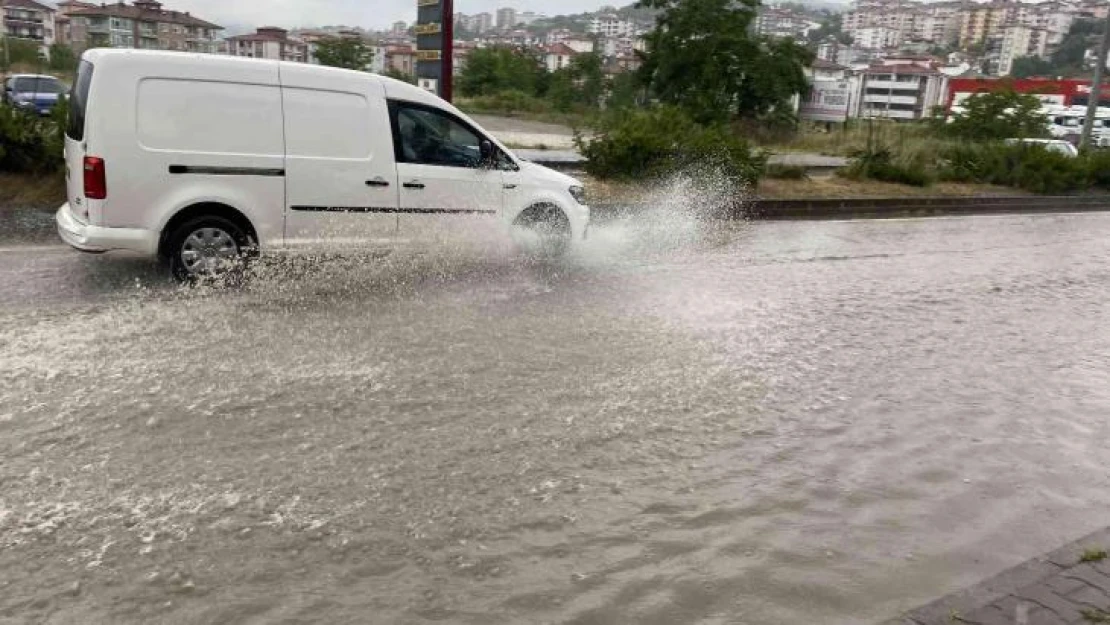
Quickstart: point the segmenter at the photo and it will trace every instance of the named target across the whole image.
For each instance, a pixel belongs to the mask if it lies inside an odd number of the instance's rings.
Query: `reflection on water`
[[[144,260],[53,251],[0,258],[0,277],[10,294],[0,304],[0,617],[65,622],[278,622],[858,623],[884,618],[1102,525],[1107,503],[1108,309],[1109,218],[1103,216],[995,218],[929,221],[726,224],[699,219],[699,204],[663,199],[655,212],[594,227],[586,244],[560,262],[538,262],[490,240],[393,251],[267,259],[242,289],[174,287]]]

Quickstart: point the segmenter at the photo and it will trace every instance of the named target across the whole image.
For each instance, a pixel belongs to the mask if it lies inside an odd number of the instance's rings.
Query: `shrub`
[[[939,171],[942,179],[957,182],[976,182],[1016,187],[1037,194],[1065,193],[1084,189],[1094,181],[1094,169],[1110,163],[1110,157],[1100,157],[1100,164],[1095,165],[1092,157],[1076,158],[1046,149],[1040,145],[1018,144],[985,143],[954,146],[942,152]],[[1110,184],[1110,171],[1103,175],[1106,184]]]
[[[664,176],[679,172],[695,172],[721,176],[734,183],[749,185],[759,181],[767,159],[764,154],[754,152],[747,142],[722,125],[700,125],[676,107],[658,107],[650,109],[618,111],[601,119],[592,139],[587,140],[579,133],[574,139],[580,151],[588,160],[586,167],[589,174],[602,178],[639,178]]]
[[[1110,190],[1110,150],[1097,150],[1088,153],[1085,157],[1088,183],[1090,186],[1105,190]]]
[[[893,154],[887,147],[876,147],[855,152],[851,155],[852,161],[845,173],[847,177],[855,179],[869,179],[912,186],[925,187],[932,183],[932,177],[928,169],[920,159],[914,159],[904,162],[896,161]]]
[[[804,166],[794,165],[770,164],[765,168],[764,176],[773,179],[799,180],[808,178],[808,171]]]
[[[552,106],[546,101],[528,94],[522,91],[510,90],[487,95],[470,98],[460,104],[468,110],[478,111],[512,113],[546,113],[552,111]]]
[[[66,102],[61,102],[50,117],[43,118],[6,106],[0,106],[0,172],[47,174],[61,170],[64,163],[64,132],[67,109]]]

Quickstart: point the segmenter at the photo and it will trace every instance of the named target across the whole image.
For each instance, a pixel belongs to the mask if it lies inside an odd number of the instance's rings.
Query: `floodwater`
[[[887,618],[1105,525],[1110,496],[1110,214],[912,220],[719,224],[655,215],[602,225],[570,259],[538,263],[497,245],[451,246],[418,252],[268,261],[244,288],[172,288],[149,262],[120,255],[86,256],[58,247],[7,245],[0,249],[0,623],[867,623]]]

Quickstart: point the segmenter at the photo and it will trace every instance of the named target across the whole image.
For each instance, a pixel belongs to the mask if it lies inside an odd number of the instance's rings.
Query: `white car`
[[[1009,145],[1038,145],[1049,151],[1054,151],[1069,157],[1078,157],[1079,153],[1075,145],[1065,140],[1057,139],[1048,139],[1025,138],[1021,139],[1008,139],[1003,142]]]
[[[419,228],[422,219],[459,220],[482,217],[539,231],[547,253],[562,253],[572,241],[583,239],[591,216],[579,180],[520,159],[452,105],[418,87],[373,74],[302,64],[211,55],[135,50],[93,49],[83,54],[74,86],[65,149],[69,200],[55,214],[59,234],[70,246],[85,251],[129,250],[167,259],[176,277],[185,278],[220,273],[244,255],[274,249],[378,241],[404,237],[406,229]]]

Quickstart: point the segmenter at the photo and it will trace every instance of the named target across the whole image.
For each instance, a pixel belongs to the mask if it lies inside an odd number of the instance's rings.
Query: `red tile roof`
[[[126,18],[140,21],[173,23],[188,26],[223,30],[223,27],[192,16],[187,13],[164,10],[149,10],[139,6],[131,6],[121,2],[116,4],[108,4],[97,7],[78,9],[71,12],[70,16],[91,17],[104,16]]]
[[[55,12],[55,9],[32,0],[7,0],[1,4],[7,7],[11,7],[28,9],[40,11]]]
[[[546,54],[552,55],[569,56],[573,56],[578,53],[564,43],[557,43],[550,46],[545,50]]]

